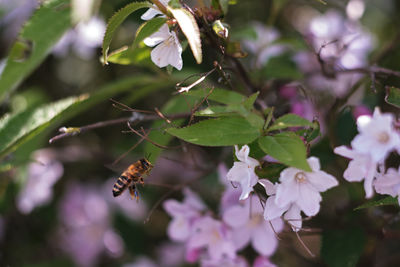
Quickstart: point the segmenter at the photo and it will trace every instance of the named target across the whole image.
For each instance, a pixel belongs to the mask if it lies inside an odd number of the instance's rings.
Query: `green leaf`
[[[260,134],[259,130],[248,123],[244,118],[238,117],[221,117],[221,118],[205,120],[183,128],[170,128],[165,131],[187,142],[199,145],[208,146],[229,146],[239,144],[246,144],[251,142],[257,138]]]
[[[163,17],[156,17],[142,24],[138,29],[136,33],[134,42],[132,46],[135,47],[142,41],[147,37],[159,30],[162,25],[166,23],[167,19]]]
[[[0,140],[3,140],[0,144],[0,157],[5,155],[6,153],[14,151],[17,147],[42,131],[64,111],[71,107],[72,105],[80,102],[86,99],[84,96],[82,97],[72,97],[49,104],[43,105],[39,107],[25,110],[25,111],[14,114],[8,114],[0,119]]]
[[[107,55],[113,36],[113,35],[116,30],[127,17],[132,13],[140,9],[145,8],[151,8],[152,6],[150,3],[146,2],[134,2],[129,4],[122,8],[113,15],[108,22],[106,30],[103,41],[102,50],[103,56],[103,60],[104,64],[108,64],[108,55]]]
[[[209,90],[205,90],[201,89],[197,90],[191,90],[188,92],[183,94],[185,95],[192,96],[200,98],[204,98],[208,95],[207,99],[215,101],[219,103],[228,105],[229,104],[239,104],[246,100],[248,98],[247,97],[234,91],[227,90],[223,89],[216,88],[211,92],[213,93],[209,94]]]
[[[390,104],[397,107],[398,108],[400,108],[400,89],[395,87],[388,87],[386,90],[386,92],[385,101]]]
[[[273,136],[264,136],[259,139],[259,144],[262,149],[269,155],[283,163],[289,166],[304,170],[310,173],[311,169],[306,159],[306,148],[302,140],[297,135],[292,132],[282,132],[284,133],[279,133]]]
[[[201,64],[202,60],[202,52],[200,34],[199,28],[195,19],[191,13],[187,10],[183,8],[179,8],[175,9],[170,7],[168,8],[178,23],[182,31],[187,39],[197,64]]]
[[[268,62],[262,69],[261,75],[270,79],[288,79],[297,80],[302,79],[303,75],[297,67],[290,54],[283,54],[283,55],[272,57]]]
[[[243,106],[248,110],[250,110],[254,108],[254,104],[259,94],[259,92],[257,92],[248,97],[248,99],[247,99],[243,102]]]
[[[322,237],[321,256],[327,265],[331,267],[352,267],[357,266],[357,263],[364,249],[366,242],[366,236],[362,229],[358,228],[352,228],[348,229],[332,230],[327,230],[323,232]]]
[[[389,205],[393,205],[397,206],[399,202],[398,203],[398,199],[390,196],[389,197],[383,198],[379,200],[371,201],[368,202],[361,205],[354,209],[354,210],[358,210],[368,208],[382,206]]]
[[[69,1],[65,0],[51,0],[43,3],[30,19],[24,26],[19,36],[18,40],[12,47],[3,72],[0,78],[0,104],[8,94],[14,89],[40,64],[51,51],[52,46],[58,41],[70,26],[70,12]]]
[[[256,173],[259,178],[276,179],[280,177],[280,173],[288,166],[279,163],[275,163],[265,162],[262,166],[258,166],[255,170]]]
[[[313,123],[295,114],[287,114],[283,116],[282,116],[275,121],[268,129],[268,131],[283,129],[290,127],[312,127]]]
[[[152,64],[152,63],[150,59],[150,49],[147,47],[138,47],[134,49],[131,48],[127,46],[125,46],[115,51],[114,51],[108,55],[108,62],[115,63],[113,64],[130,65],[136,65],[140,64],[141,66],[145,65]]]
[[[237,113],[233,111],[228,107],[230,106],[211,106],[204,109],[198,111],[193,114],[196,116],[217,117],[226,116],[237,116]]]

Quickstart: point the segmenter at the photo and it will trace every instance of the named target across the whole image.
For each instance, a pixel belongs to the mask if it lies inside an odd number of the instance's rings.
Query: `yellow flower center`
[[[389,143],[388,142],[390,138],[389,134],[386,132],[380,132],[378,135],[378,142],[382,143],[383,144]]]
[[[297,182],[301,183],[305,183],[307,180],[306,174],[303,172],[298,172],[297,174],[296,172],[295,178]]]

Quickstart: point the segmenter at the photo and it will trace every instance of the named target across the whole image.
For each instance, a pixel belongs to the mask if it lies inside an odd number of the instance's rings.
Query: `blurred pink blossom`
[[[194,230],[187,244],[188,251],[195,249],[206,248],[207,255],[209,256],[210,260],[218,261],[226,257],[234,259],[236,255],[236,250],[232,238],[232,234],[228,227],[221,222],[212,218],[208,216],[204,216],[196,221],[193,227]]]
[[[102,43],[104,34],[105,33],[106,25],[103,19],[98,17],[93,17],[88,21],[83,21],[77,24],[77,26],[73,29],[64,34],[64,35],[53,48],[53,54],[60,57],[65,57],[68,53],[71,46],[75,53],[80,57],[87,60],[92,58],[95,54],[96,48],[100,47]]]
[[[244,257],[242,257],[238,256],[238,257],[232,259],[230,258],[224,258],[219,260],[205,259],[202,260],[200,266],[203,267],[247,267],[249,266],[247,262]]]
[[[373,181],[377,174],[378,163],[374,161],[370,155],[366,154],[360,153],[345,146],[341,146],[334,149],[334,153],[335,153],[344,157],[351,159],[347,168],[344,172],[343,176],[347,181],[351,182],[360,181],[364,180],[364,189],[366,193],[366,198],[369,198],[373,196]]]
[[[283,230],[283,219],[277,218],[272,221],[266,221],[263,217],[264,210],[258,198],[253,196],[236,205],[229,208],[224,212],[223,217],[224,222],[232,228],[232,238],[235,245],[236,249],[241,250],[249,243],[251,243],[254,249],[261,255],[269,256],[274,253],[278,245],[278,241],[275,234]]]
[[[382,114],[377,106],[372,116],[360,116],[357,120],[357,125],[359,133],[353,140],[351,144],[354,150],[360,153],[369,154],[375,162],[383,162],[390,152],[400,147],[400,136],[398,131],[394,127],[394,116],[389,113]]]
[[[110,210],[98,186],[88,185],[71,184],[68,188],[63,198],[60,203],[59,214],[59,219],[61,223],[59,230],[59,243],[62,249],[68,253],[78,266],[94,266],[102,253],[105,252],[110,256],[117,257],[121,256],[124,250],[124,245],[120,236],[112,229],[111,225]]]
[[[258,256],[255,260],[253,264],[253,267],[278,267],[270,261],[268,257],[262,256]]]
[[[255,66],[259,68],[268,62],[270,58],[282,54],[286,49],[285,45],[273,43],[280,37],[279,31],[275,29],[270,27],[266,27],[266,26],[260,23],[254,23],[254,29],[257,36],[257,40],[246,40],[243,42],[245,47],[254,55],[256,59],[255,62]]]
[[[375,180],[374,185],[376,192],[380,194],[387,194],[393,197],[397,197],[400,205],[400,169],[398,170],[397,170],[393,168],[389,168],[386,173],[380,176]]]
[[[188,240],[193,233],[193,225],[197,219],[201,217],[201,213],[205,208],[205,206],[201,199],[193,192],[188,188],[184,188],[184,193],[185,197],[181,203],[173,199],[169,199],[164,202],[163,206],[166,211],[172,218],[172,220],[169,224],[167,230],[168,235],[172,240],[177,241],[183,242]]]
[[[17,206],[20,212],[27,214],[31,212],[35,207],[44,205],[50,202],[53,196],[53,185],[59,180],[63,174],[63,165],[58,161],[53,159],[47,150],[39,150],[34,153],[34,161],[28,165],[28,174],[27,180],[23,188],[19,193],[17,197]]]
[[[366,106],[361,104],[355,107],[354,108],[352,113],[354,118],[357,120],[359,116],[367,115],[371,116],[372,114],[371,110]]]

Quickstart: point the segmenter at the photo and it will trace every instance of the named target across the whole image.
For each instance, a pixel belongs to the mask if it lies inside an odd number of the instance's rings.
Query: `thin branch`
[[[157,147],[164,149],[170,149],[173,147],[169,147],[158,144],[147,137],[147,135],[143,135],[141,134],[137,131],[132,128],[128,120],[127,124],[128,128],[134,133],[142,138],[144,138],[144,139]],[[142,127],[142,131],[144,132],[144,130]]]
[[[119,124],[128,123],[126,122],[135,123],[149,121],[153,121],[161,118],[157,115],[145,115],[137,117],[138,113],[134,113],[134,115],[130,117],[125,117],[111,120],[103,121],[95,123],[80,127],[62,127],[59,131],[63,133],[55,136],[49,140],[50,145],[56,141],[64,138],[81,134],[90,130]],[[186,118],[192,115],[189,113],[178,113],[176,114],[168,115],[171,120],[176,119]]]

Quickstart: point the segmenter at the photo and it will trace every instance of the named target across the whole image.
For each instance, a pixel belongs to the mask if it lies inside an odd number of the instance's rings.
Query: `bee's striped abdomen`
[[[120,176],[115,184],[114,183],[113,190],[113,196],[116,197],[122,194],[122,193],[128,186],[131,182],[133,180],[129,178],[123,174],[123,175]]]

